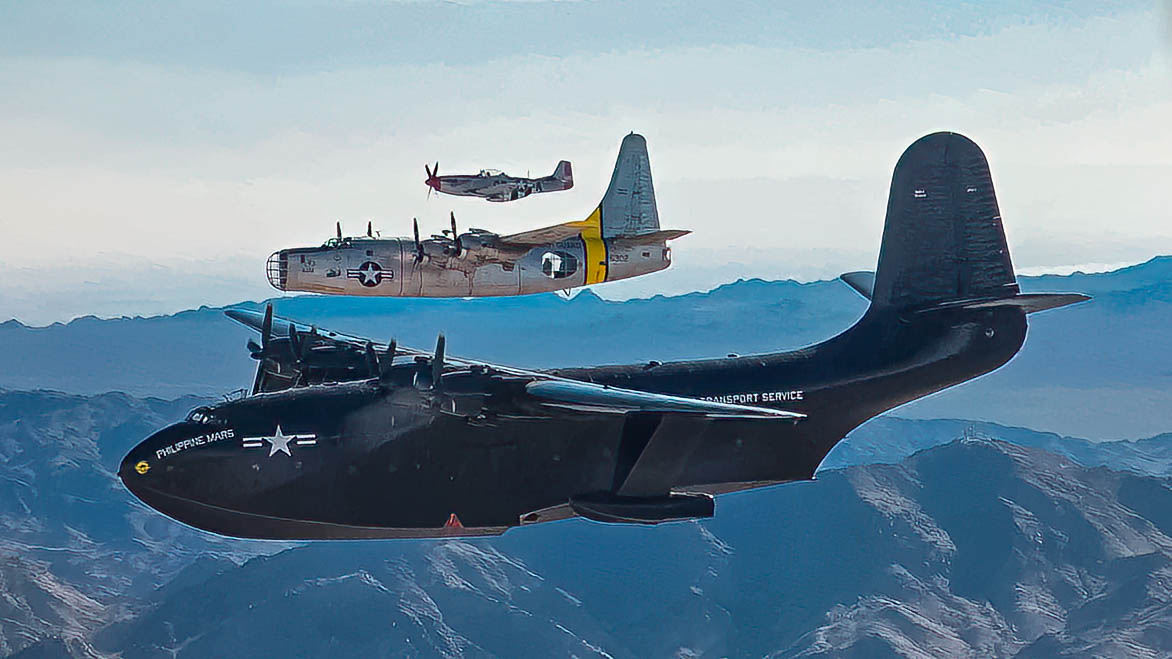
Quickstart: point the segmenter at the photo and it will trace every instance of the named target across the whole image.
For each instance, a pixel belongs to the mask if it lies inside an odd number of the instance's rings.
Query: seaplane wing
[[[359,380],[383,376],[386,369],[394,367],[394,357],[403,356],[439,362],[435,381],[465,378],[474,372],[489,390],[498,385],[517,385],[512,394],[533,409],[554,413],[683,415],[689,417],[715,419],[800,420],[804,414],[770,408],[726,403],[689,397],[625,389],[562,377],[551,373],[504,366],[445,355],[442,347],[433,353],[411,348],[378,344],[369,339],[344,334],[273,317],[271,304],[263,314],[249,310],[231,309],[224,312],[231,318],[259,332],[263,342],[259,345],[249,345],[254,357],[261,361],[253,394],[331,381]],[[392,352],[389,362],[384,356]]]

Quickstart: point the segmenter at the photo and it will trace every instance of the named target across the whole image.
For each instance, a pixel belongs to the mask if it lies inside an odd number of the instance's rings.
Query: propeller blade
[[[432,372],[431,377],[431,385],[433,389],[439,389],[442,372],[444,364],[446,341],[444,334],[440,333],[438,336],[435,352],[431,361]]]
[[[372,223],[371,221],[368,221],[367,231],[366,235],[369,237],[373,238]]]
[[[340,222],[339,220],[336,224],[336,235],[338,239],[342,239],[342,231],[340,226]]]
[[[288,326],[289,349],[292,356],[295,361],[300,361],[301,355],[300,339],[296,328],[291,322]]]
[[[425,182],[429,188],[428,195],[427,194],[429,200],[433,190],[438,192],[440,187],[440,182],[438,176],[438,161],[436,161],[434,170],[428,168],[425,163],[425,171],[427,174],[427,178]]]
[[[380,357],[376,354],[378,369],[377,375],[383,384],[389,384],[391,380],[392,369],[397,351],[397,345],[396,341],[393,337],[389,343],[386,350]],[[371,357],[368,354],[367,359],[369,365]]]
[[[373,377],[381,377],[381,368],[378,355],[373,346],[372,342],[368,340],[365,344],[365,357],[367,366],[369,371]]]
[[[262,347],[253,340],[249,339],[246,345],[252,356],[255,359],[259,359],[263,358],[262,351]]]
[[[414,241],[415,245],[415,262],[418,263],[422,262],[424,255],[424,250],[420,238],[418,223],[417,218],[413,218]]]
[[[255,395],[259,392],[264,378],[265,372],[267,353],[272,331],[273,308],[271,303],[267,305],[262,324],[261,333],[261,345],[257,346],[250,339],[249,344],[250,349],[255,347],[260,349],[254,352],[258,353],[258,364],[252,388],[251,393]]]
[[[451,236],[453,240],[455,248],[455,256],[458,257],[462,254],[462,244],[457,229],[456,220],[454,216],[454,211],[450,211],[451,231]]]
[[[264,374],[265,365],[263,357],[258,363],[256,372],[251,390],[252,395],[259,393]]]
[[[265,314],[263,318],[261,332],[261,350],[267,352],[272,332],[273,312],[273,307],[271,303],[266,306]]]

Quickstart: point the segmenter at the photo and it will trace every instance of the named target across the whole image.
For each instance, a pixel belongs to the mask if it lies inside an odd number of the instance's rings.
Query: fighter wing
[[[575,221],[508,235],[500,237],[499,242],[518,245],[540,245],[552,243],[576,237],[585,229],[592,226],[586,221]]]

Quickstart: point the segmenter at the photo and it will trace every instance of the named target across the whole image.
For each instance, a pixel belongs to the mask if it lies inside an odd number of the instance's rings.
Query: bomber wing
[[[565,223],[518,233],[503,236],[499,238],[500,242],[509,244],[534,246],[552,243],[576,237],[587,229],[596,228],[596,225],[588,220]]]

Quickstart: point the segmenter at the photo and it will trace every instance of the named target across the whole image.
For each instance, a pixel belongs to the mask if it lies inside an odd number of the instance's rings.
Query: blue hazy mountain
[[[289,656],[732,656],[890,656],[1125,655],[1142,649],[1156,656],[1172,651],[1169,604],[1160,584],[1172,570],[1172,493],[1167,478],[1172,434],[1123,443],[1097,443],[993,424],[880,418],[859,429],[832,454],[817,480],[719,497],[715,519],[643,528],[571,520],[510,531],[499,538],[465,541],[378,541],[300,544],[231,540],[194,531],[142,507],[121,487],[113,473],[121,455],[151,429],[178,418],[200,399],[165,401],[110,394],[87,397],[43,392],[0,392],[0,656],[89,657],[120,651],[122,657]]]
[[[46,392],[0,392],[0,658],[21,649],[33,639],[54,639],[40,656],[57,657],[60,643],[75,656],[96,656],[87,648],[91,631],[128,612],[137,598],[148,594],[201,557],[219,561],[241,561],[261,553],[277,552],[287,545],[247,544],[195,532],[160,516],[131,498],[116,477],[117,465],[129,445],[157,427],[181,418],[198,400],[190,397],[176,400],[138,399],[119,393],[82,397]]]
[[[521,657],[776,656],[1052,656],[1071,652],[1102,657],[1168,653],[1170,605],[1160,594],[1161,575],[1172,568],[1167,548],[1172,494],[1165,481],[1084,468],[1042,451],[983,441],[939,446],[893,466],[872,465],[822,473],[818,481],[722,499],[716,519],[652,528],[607,529],[577,521],[474,542],[420,542],[391,547],[376,543],[316,544],[234,566],[150,599],[142,616],[104,632],[98,647],[121,650],[126,658],[163,656],[181,640],[190,655],[384,656],[410,648],[421,656]],[[313,625],[289,625],[308,616]]]
[[[452,353],[529,368],[721,356],[796,348],[826,338],[849,326],[865,309],[866,303],[839,281],[801,282],[750,280],[725,285],[708,292],[615,302],[585,292],[569,300],[554,295],[468,300],[370,299],[305,296],[274,299],[278,314],[346,332],[386,339],[394,335],[404,344],[427,348],[443,330]],[[1172,257],[1162,257],[1111,273],[1020,278],[1024,291],[1085,291],[1096,297],[1089,303],[1033,316],[1027,345],[1011,363],[996,373],[900,409],[901,416],[974,418],[1099,439],[1135,438],[1167,431],[1167,411],[1172,405]],[[219,309],[203,308],[170,316],[105,320],[89,317],[35,329],[12,321],[0,325],[0,387],[90,393],[116,390],[142,396],[217,395],[249,384],[255,366],[243,346],[252,333],[225,318]]]
[[[1138,440],[1096,441],[986,422],[954,419],[911,419],[885,415],[873,419],[851,432],[847,439],[836,446],[822,463],[820,469],[833,469],[856,465],[899,462],[920,451],[966,438],[975,439],[993,438],[1020,446],[1035,448],[1065,457],[1085,466],[1105,466],[1112,469],[1172,478],[1172,432]]]

